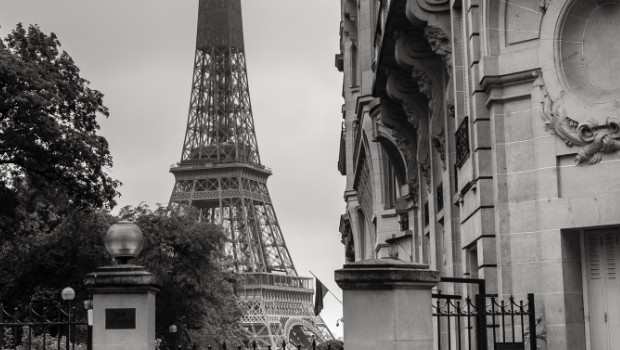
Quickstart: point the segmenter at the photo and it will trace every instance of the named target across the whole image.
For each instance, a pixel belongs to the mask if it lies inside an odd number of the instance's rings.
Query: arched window
[[[401,156],[397,149],[390,141],[384,139],[379,142],[382,144],[381,151],[382,176],[383,188],[383,200],[385,209],[391,209],[395,208],[397,202],[401,195],[401,188],[405,181],[405,166]]]

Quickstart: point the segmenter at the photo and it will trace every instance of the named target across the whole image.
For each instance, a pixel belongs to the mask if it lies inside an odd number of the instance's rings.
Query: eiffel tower
[[[261,347],[281,345],[284,340],[291,346],[301,345],[307,347],[314,338],[319,342],[333,338],[320,317],[314,316],[312,278],[298,276],[278,223],[266,184],[267,178],[272,174],[271,170],[261,164],[254,127],[247,77],[240,0],[200,0],[194,69],[189,113],[181,161],[170,168],[176,179],[170,201],[171,206],[182,204],[195,206],[200,209],[205,220],[222,225],[229,240],[226,246],[226,254],[232,258],[243,283],[239,295],[240,301],[247,311],[240,324]]]

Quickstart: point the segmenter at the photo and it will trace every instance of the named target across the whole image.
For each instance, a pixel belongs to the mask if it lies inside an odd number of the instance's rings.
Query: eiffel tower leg
[[[273,349],[280,348],[283,340],[293,347],[300,345],[304,348],[309,348],[313,340],[319,342],[334,339],[321,318],[314,315],[312,299],[313,291],[310,287],[311,278],[260,273],[245,273],[241,275],[244,282],[240,293],[240,297],[246,309],[246,314],[242,320],[242,324],[253,325],[253,329],[257,330],[252,335],[258,344],[265,346],[271,345]]]

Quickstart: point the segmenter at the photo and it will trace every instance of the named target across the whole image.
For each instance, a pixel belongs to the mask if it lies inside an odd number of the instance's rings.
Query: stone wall
[[[444,276],[485,278],[488,292],[502,295],[535,293],[541,328],[546,333],[549,349],[585,349],[589,333],[587,295],[584,240],[593,229],[609,228],[616,233],[620,224],[620,151],[620,58],[620,45],[616,37],[620,27],[620,3],[609,0],[343,0],[343,28],[342,34],[346,138],[346,220],[350,221],[355,244],[356,260],[387,257],[429,265]],[[437,287],[446,293],[468,294],[476,290],[443,282]],[[359,86],[350,85],[352,72],[359,75]],[[350,60],[352,41],[356,46],[357,60]],[[370,182],[364,180],[363,169],[369,169]],[[397,183],[396,190],[389,186],[390,181]],[[352,22],[351,11],[358,11]]]

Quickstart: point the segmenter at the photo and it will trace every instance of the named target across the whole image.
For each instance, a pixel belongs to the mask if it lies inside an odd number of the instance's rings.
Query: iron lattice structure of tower
[[[236,270],[241,276],[243,286],[239,293],[240,301],[247,311],[241,323],[258,345],[275,347],[285,340],[291,344],[308,346],[314,336],[321,340],[332,339],[331,334],[320,317],[314,316],[312,278],[298,276],[281,232],[266,184],[272,171],[261,164],[254,127],[247,77],[240,0],[200,0],[194,69],[188,120],[181,160],[169,170],[175,175],[175,184],[170,200],[172,206],[180,204],[192,205],[200,209],[205,220],[222,225],[229,240],[226,246],[226,254],[233,258]]]

